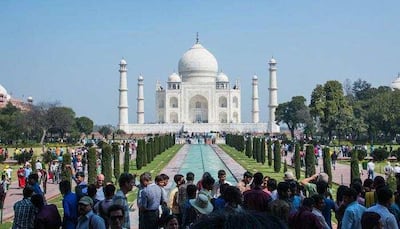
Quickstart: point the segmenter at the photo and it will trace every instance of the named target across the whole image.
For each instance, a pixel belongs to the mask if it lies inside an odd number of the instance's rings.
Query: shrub
[[[280,172],[281,166],[281,158],[280,147],[281,149],[280,145],[279,140],[276,140],[274,143],[274,172]]]
[[[112,150],[114,158],[114,176],[116,180],[118,180],[120,175],[120,157],[119,144],[117,143],[113,143],[112,146]]]
[[[112,181],[112,167],[111,163],[112,157],[112,149],[110,145],[106,143],[102,145],[102,161],[101,166],[102,174],[104,175],[105,179],[105,181],[103,182],[107,183]]]
[[[71,182],[71,175],[72,177],[71,170],[71,154],[67,153],[64,153],[62,157],[63,159],[62,164],[61,179],[62,181],[66,180],[70,182]]]
[[[331,186],[332,180],[332,171],[331,158],[330,151],[329,147],[325,147],[323,150],[323,163],[324,171],[329,177],[329,183]]]
[[[95,183],[96,179],[97,172],[96,171],[97,167],[96,166],[97,160],[96,149],[95,147],[91,147],[88,151],[87,155],[88,165],[88,184],[92,184]]]
[[[315,174],[315,160],[314,149],[313,145],[307,145],[306,147],[305,164],[306,164],[305,177],[309,177]]]
[[[383,161],[387,159],[389,155],[389,152],[383,148],[377,148],[376,150],[375,148],[371,155],[374,159],[376,161]]]
[[[359,172],[359,167],[358,154],[358,150],[353,150],[351,154],[351,180],[352,182],[355,178],[359,178],[360,177]]]
[[[295,175],[297,180],[299,180],[301,175],[300,173],[301,169],[301,164],[300,151],[300,147],[298,143],[296,143],[295,146],[294,160],[295,166]]]
[[[130,146],[130,145],[131,144],[127,143],[125,145],[124,161],[124,171],[125,173],[129,173],[130,156],[129,152]]]
[[[271,139],[268,139],[267,144],[267,152],[268,166],[270,166],[271,168],[272,164],[272,143]]]

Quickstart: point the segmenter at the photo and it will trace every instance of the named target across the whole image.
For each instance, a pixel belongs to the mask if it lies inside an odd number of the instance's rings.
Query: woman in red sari
[[[23,167],[21,166],[17,172],[19,187],[20,188],[24,188],[25,186],[25,171]]]

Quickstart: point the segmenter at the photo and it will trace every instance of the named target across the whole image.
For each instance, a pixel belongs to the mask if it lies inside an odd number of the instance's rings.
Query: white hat
[[[198,210],[201,214],[206,214],[204,215],[210,214],[213,210],[213,206],[210,202],[207,196],[203,194],[199,194],[197,198],[195,199],[190,199],[189,201],[192,206]]]
[[[290,171],[288,171],[284,173],[284,177],[283,178],[285,181],[290,180],[294,180],[294,176],[292,172]]]

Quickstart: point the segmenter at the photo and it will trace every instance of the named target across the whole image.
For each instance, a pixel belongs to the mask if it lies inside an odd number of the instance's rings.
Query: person
[[[336,162],[338,158],[338,155],[335,149],[331,156],[332,164],[334,171],[336,167]]]
[[[277,189],[277,180],[273,178],[268,178],[267,184],[267,188],[266,190],[264,189],[262,190],[271,196],[272,200],[274,200],[278,198]]]
[[[242,194],[244,192],[251,189],[250,185],[253,177],[253,174],[251,172],[247,171],[243,174],[243,178],[237,185],[237,186]]]
[[[16,202],[13,207],[14,211],[14,216],[13,227],[11,228],[21,228],[32,229],[34,228],[35,216],[35,212],[36,210],[30,199],[33,193],[33,189],[28,186],[23,189],[23,199],[21,200]]]
[[[274,200],[273,201],[269,203],[268,208],[270,213],[280,219],[283,223],[288,223],[289,214],[291,207],[290,197],[291,195],[290,186],[288,182],[280,182],[278,185],[277,189],[278,195],[278,199]]]
[[[77,172],[75,175],[75,177],[72,177],[75,182],[76,182],[75,191],[76,194],[78,199],[82,198],[84,196],[88,195],[88,186],[85,180],[85,176],[84,172]]]
[[[124,207],[120,205],[112,205],[108,208],[108,212],[107,216],[109,220],[109,228],[112,229],[123,229],[124,215],[125,215],[124,211]]]
[[[193,199],[189,200],[190,204],[195,208],[198,214],[198,219],[200,219],[206,215],[210,214],[212,212],[214,208],[207,196],[204,194],[199,194],[196,199]]]
[[[144,228],[149,229],[157,229],[158,227],[159,215],[159,210],[160,204],[164,202],[163,199],[163,191],[161,187],[155,183],[151,183],[144,188],[142,192],[140,203],[141,203],[141,210],[143,213],[143,224]],[[162,178],[158,175],[155,180],[160,182]]]
[[[187,192],[186,194],[187,198],[183,206],[182,211],[182,228],[186,228],[193,224],[193,223],[197,221],[198,217],[197,213],[193,206],[190,204],[190,200],[195,199],[196,197],[196,193],[197,189],[196,185],[192,184],[189,184],[187,187]]]
[[[139,182],[140,182],[138,186],[137,184],[138,191],[137,202],[139,221],[139,229],[144,229],[144,221],[143,216],[144,218],[143,208],[143,204],[141,203],[142,197],[141,199],[142,193],[145,187],[150,184],[151,180],[151,175],[149,172],[145,172],[140,175]]]
[[[2,174],[1,178],[0,187],[0,197],[1,203],[5,204],[4,203],[4,202],[8,189],[8,188],[10,184],[10,180],[5,176],[7,175]]]
[[[105,192],[103,190],[104,184],[104,180],[105,178],[103,174],[98,174],[96,178],[96,189],[97,191],[95,196],[95,200],[97,201],[101,201],[105,199]]]
[[[243,206],[245,209],[254,211],[259,212],[266,212],[268,209],[268,205],[271,200],[272,200],[270,195],[269,195],[263,191],[261,186],[263,182],[263,174],[259,172],[256,172],[253,177],[253,181],[254,187],[250,190],[244,192],[243,195]]]
[[[396,176],[398,176],[400,173],[400,164],[399,163],[395,163],[394,169],[393,169]]]
[[[357,192],[355,189],[347,187],[343,192],[343,203],[346,207],[344,213],[341,223],[341,227],[342,229],[346,229],[361,228],[361,218],[363,213],[365,212],[366,208],[358,203],[357,198]]]
[[[186,175],[186,182],[179,187],[178,190],[178,202],[180,207],[180,211],[183,212],[183,210],[185,203],[187,199],[187,191],[186,193],[187,186],[194,183],[194,178],[195,176],[193,172],[188,172]]]
[[[316,183],[317,193],[323,196],[324,198],[324,207],[321,211],[323,216],[324,216],[325,220],[329,227],[330,228],[332,228],[331,219],[331,213],[333,210],[334,212],[336,207],[331,195],[328,189],[328,183],[325,183],[327,182],[321,180]]]
[[[20,165],[20,167],[17,172],[18,182],[18,187],[20,188],[24,188],[26,183],[24,182],[26,182],[25,177],[25,170],[22,165],[21,167]]]
[[[34,173],[33,173],[29,175],[28,179],[28,183],[32,188],[33,189],[35,194],[39,194],[42,195],[44,194],[40,187],[39,183],[38,182],[38,178],[39,180],[38,174]]]
[[[312,209],[312,213],[315,215],[322,226],[323,229],[330,229],[330,228],[326,221],[324,215],[323,217],[322,211],[324,208],[325,207],[324,196],[320,194],[316,194],[311,197],[314,201],[314,205]]]
[[[36,171],[41,171],[42,169],[42,162],[41,164],[40,160],[37,160],[35,164],[35,167]]]
[[[177,216],[172,214],[173,215],[170,215],[166,216],[165,221],[164,227],[162,228],[167,229],[177,229],[179,228],[179,224]]]
[[[226,171],[222,169],[220,170],[219,170],[217,174],[218,176],[218,181],[214,183],[212,191],[212,194],[213,198],[217,198],[221,195],[220,190],[220,186],[224,184],[232,185],[231,184],[231,183],[227,181],[226,180]]]
[[[7,178],[11,180],[12,176],[12,173],[13,169],[8,165],[7,164],[5,168],[6,170],[5,171],[7,175]]]
[[[314,205],[314,199],[309,197],[304,199],[301,207],[300,208],[298,212],[294,213],[289,216],[289,228],[298,229],[321,229],[323,228],[321,224],[317,218],[315,214],[311,213]]]
[[[47,206],[44,202],[44,199],[42,195],[41,195],[36,194],[31,197],[31,201],[33,204],[38,210],[38,211],[36,215],[34,226],[35,224],[35,229],[59,229],[62,224],[60,215],[56,205],[52,204],[47,204]]]
[[[307,192],[309,197],[314,195],[317,194],[318,194],[316,184],[316,182],[321,181],[321,180],[327,183],[329,182],[329,176],[325,173],[318,173],[320,174],[315,174],[312,176],[304,179],[300,182],[304,187]]]
[[[28,183],[28,178],[31,173],[32,173],[32,169],[30,168],[30,164],[27,162],[25,166],[25,170],[24,168],[25,172],[25,182]]]
[[[181,174],[177,174],[175,175],[174,176],[174,181],[176,185],[177,186],[170,191],[168,206],[173,214],[176,216],[177,216],[179,223],[181,223],[181,217],[180,207],[178,201],[178,195],[179,187],[186,182],[183,175]]]
[[[132,174],[128,173],[122,173],[120,176],[118,181],[120,188],[115,194],[113,198],[113,204],[118,204],[124,207],[124,218],[123,227],[128,228],[130,228],[129,207],[128,201],[126,195],[128,192],[132,191],[132,190],[135,185],[135,178]]]
[[[373,179],[375,178],[374,169],[375,169],[375,165],[373,161],[373,159],[369,159],[371,160],[367,163],[367,170],[368,178]]]
[[[213,186],[215,182],[214,178],[210,175],[206,175],[207,173],[207,172],[203,174],[203,177],[201,181],[201,189],[199,191],[199,195],[200,193],[206,195],[210,201],[213,199],[212,192]]]
[[[391,165],[392,164],[388,161],[384,168],[384,172],[386,177],[386,179],[392,174],[394,169],[393,168]]]
[[[75,229],[77,220],[78,218],[78,212],[77,214],[78,204],[77,196],[76,194],[71,192],[71,185],[70,181],[66,180],[59,182],[59,188],[61,193],[63,197],[62,204],[64,210],[63,221],[63,229]]]
[[[377,195],[378,203],[375,205],[371,207],[366,210],[368,212],[374,212],[379,214],[381,218],[380,221],[384,229],[398,229],[398,225],[395,216],[391,213],[390,213],[388,209],[391,204],[391,198],[392,200],[393,192],[386,186],[381,188],[377,189]]]
[[[79,200],[78,205],[78,211],[80,216],[78,219],[78,221],[76,229],[105,229],[105,223],[103,219],[99,216],[93,213],[92,209],[93,205],[93,199],[88,196],[84,196]]]
[[[380,216],[378,213],[372,212],[364,212],[361,219],[361,228],[364,229],[380,229],[382,228],[382,224],[380,222],[381,217]]]
[[[113,184],[109,184],[104,187],[104,193],[105,199],[97,202],[94,206],[94,212],[103,218],[105,222],[106,226],[108,229],[109,221],[107,217],[108,208],[113,204],[113,197],[116,189],[114,185]]]

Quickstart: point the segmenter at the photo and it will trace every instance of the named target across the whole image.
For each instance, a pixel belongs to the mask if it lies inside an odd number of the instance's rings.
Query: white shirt
[[[400,166],[395,166],[394,169],[394,173],[400,173]]]
[[[375,165],[375,164],[371,161],[367,163],[367,170],[370,171],[374,171]]]
[[[36,162],[35,165],[36,170],[41,170],[42,168],[42,163],[40,162]]]
[[[104,190],[103,192],[103,187],[99,187],[101,188],[97,188],[97,193],[96,191],[95,199],[99,200],[100,201],[105,199]]]

